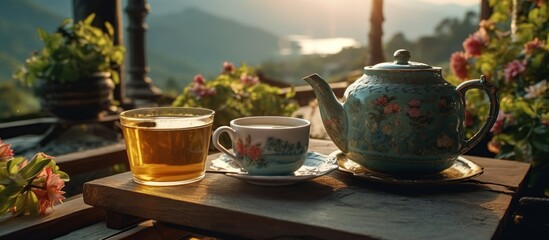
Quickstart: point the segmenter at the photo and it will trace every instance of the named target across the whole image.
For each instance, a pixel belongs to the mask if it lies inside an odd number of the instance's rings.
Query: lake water
[[[360,47],[360,43],[352,38],[345,38],[341,37],[335,38],[312,38],[307,36],[297,35],[292,35],[280,40],[280,51],[281,55],[300,55],[319,54],[323,55],[339,53],[343,48],[356,47]]]

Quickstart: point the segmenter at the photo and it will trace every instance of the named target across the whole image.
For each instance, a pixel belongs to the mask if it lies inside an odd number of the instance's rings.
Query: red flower
[[[246,151],[247,156],[253,161],[256,161],[260,159],[261,155],[261,149],[257,146],[250,146]]]
[[[384,95],[378,98],[374,101],[375,105],[383,105],[387,103],[388,101],[387,96]]]
[[[246,153],[246,151],[243,141],[240,139],[237,140],[236,149],[237,153],[241,155],[245,155]]]
[[[389,104],[384,107],[384,113],[386,114],[395,113],[399,113],[401,109],[399,105],[394,103],[391,103]]]
[[[242,73],[241,78],[240,76],[241,83],[245,85],[246,86],[251,86],[256,84],[259,83],[259,78],[255,76],[251,76],[245,73]]]
[[[536,37],[536,38],[531,41],[524,44],[524,49],[526,54],[532,54],[536,49],[540,49],[543,48],[544,42],[539,40],[540,39]]]
[[[409,107],[415,108],[419,108],[421,105],[421,101],[417,99],[410,99],[408,103]]]
[[[417,118],[421,116],[422,115],[420,109],[418,108],[410,108],[408,111],[408,115],[413,118]]]
[[[467,111],[465,111],[465,126],[468,127],[472,127],[474,124],[475,118],[471,112]]]
[[[490,131],[495,134],[496,134],[500,133],[503,129],[504,123],[507,116],[504,112],[500,110],[497,117],[495,122]]]
[[[518,60],[513,60],[513,61],[507,64],[504,70],[505,79],[509,82],[513,80],[516,76],[525,71],[526,67],[525,67],[524,63]]]
[[[204,75],[198,74],[196,75],[195,75],[193,80],[194,84],[204,85],[206,81],[204,77],[202,76]]]
[[[483,47],[485,42],[482,37],[478,34],[473,34],[468,37],[463,43],[463,49],[464,47],[466,53],[470,56],[477,56],[481,55]]]
[[[235,70],[235,66],[231,62],[225,61],[223,64],[223,73],[231,73]]]
[[[464,52],[456,52],[451,55],[450,64],[450,66],[453,72],[456,76],[462,80],[467,79],[468,77],[467,60],[468,58],[466,53]]]
[[[11,144],[7,144],[3,143],[1,139],[0,140],[0,161],[7,160],[11,159],[13,156],[13,150],[9,147],[11,147]]]
[[[189,90],[194,96],[198,98],[210,96],[216,94],[216,93],[215,89],[211,89],[205,85],[206,80],[205,79],[201,74],[198,74],[194,77],[192,86]]]

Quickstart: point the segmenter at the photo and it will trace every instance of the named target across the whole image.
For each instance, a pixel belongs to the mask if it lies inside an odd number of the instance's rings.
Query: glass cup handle
[[[225,148],[219,141],[219,138],[222,133],[226,132],[229,136],[232,142],[235,138],[235,130],[227,126],[221,126],[215,130],[212,136],[212,142],[214,146],[215,147],[219,150],[226,154],[234,160],[238,162],[237,158],[234,153]]]

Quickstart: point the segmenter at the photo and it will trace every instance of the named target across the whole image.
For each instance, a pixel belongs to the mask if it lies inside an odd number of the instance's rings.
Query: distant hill
[[[41,48],[42,44],[38,37],[36,28],[41,27],[49,31],[53,31],[57,25],[61,22],[63,18],[47,9],[40,6],[29,0],[2,0],[0,4],[0,81],[9,79],[14,70],[31,54],[33,50]]]
[[[183,60],[195,66],[200,69],[207,70],[206,74],[218,73],[221,69],[223,61],[231,61],[238,65],[242,60],[253,65],[278,56],[278,37],[265,31],[244,25],[228,19],[217,17],[195,8],[189,8],[177,13],[157,16],[151,16],[148,21],[147,44],[150,50],[171,58]]]
[[[207,76],[218,74],[224,61],[231,61],[237,64],[243,61],[252,64],[256,64],[274,57],[278,54],[278,37],[265,31],[229,20],[211,15],[195,8],[189,8],[176,13],[147,18],[148,29],[146,36],[147,63],[151,69],[149,75],[158,87],[164,88],[170,79],[170,86],[174,87],[173,81],[178,86],[182,87],[189,83],[195,74],[201,73]],[[36,27],[41,27],[52,33],[65,16],[61,17],[61,13],[54,13],[43,7],[46,2],[41,0],[6,0],[0,2],[0,38],[2,42],[0,46],[0,82],[9,79],[14,70],[33,52],[43,47],[37,36]],[[54,4],[47,7],[58,6]]]
[[[369,31],[369,22],[371,1],[363,0],[345,0],[341,1],[315,0],[216,0],[184,1],[178,0],[149,0],[151,7],[150,17],[175,13],[185,8],[194,7],[211,14],[263,29],[279,36],[294,35],[307,35],[315,38],[338,37],[348,37],[353,38],[362,43],[366,43],[367,32]],[[407,38],[413,40],[425,35],[432,34],[435,26],[443,19],[449,17],[462,17],[466,11],[473,10],[478,12],[480,4],[469,7],[447,4],[437,4],[416,0],[384,0],[384,9],[385,21],[383,25],[386,41],[398,32],[403,32]]]

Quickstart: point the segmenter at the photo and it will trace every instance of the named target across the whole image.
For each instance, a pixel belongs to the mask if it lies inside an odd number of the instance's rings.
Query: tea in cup
[[[214,116],[214,110],[199,108],[167,107],[153,107],[136,109],[125,111],[119,115],[125,140],[127,153],[134,182],[142,184],[156,186],[166,186],[186,184],[201,180],[205,175],[205,164],[208,153]]]
[[[244,171],[251,175],[289,175],[301,167],[306,159],[309,142],[310,122],[304,119],[290,117],[270,116],[258,116],[235,119],[231,121],[229,126],[223,126],[216,129],[213,134],[212,140],[215,147],[226,154],[239,164]],[[227,133],[232,143],[232,151],[230,151],[219,142],[221,133]]]

